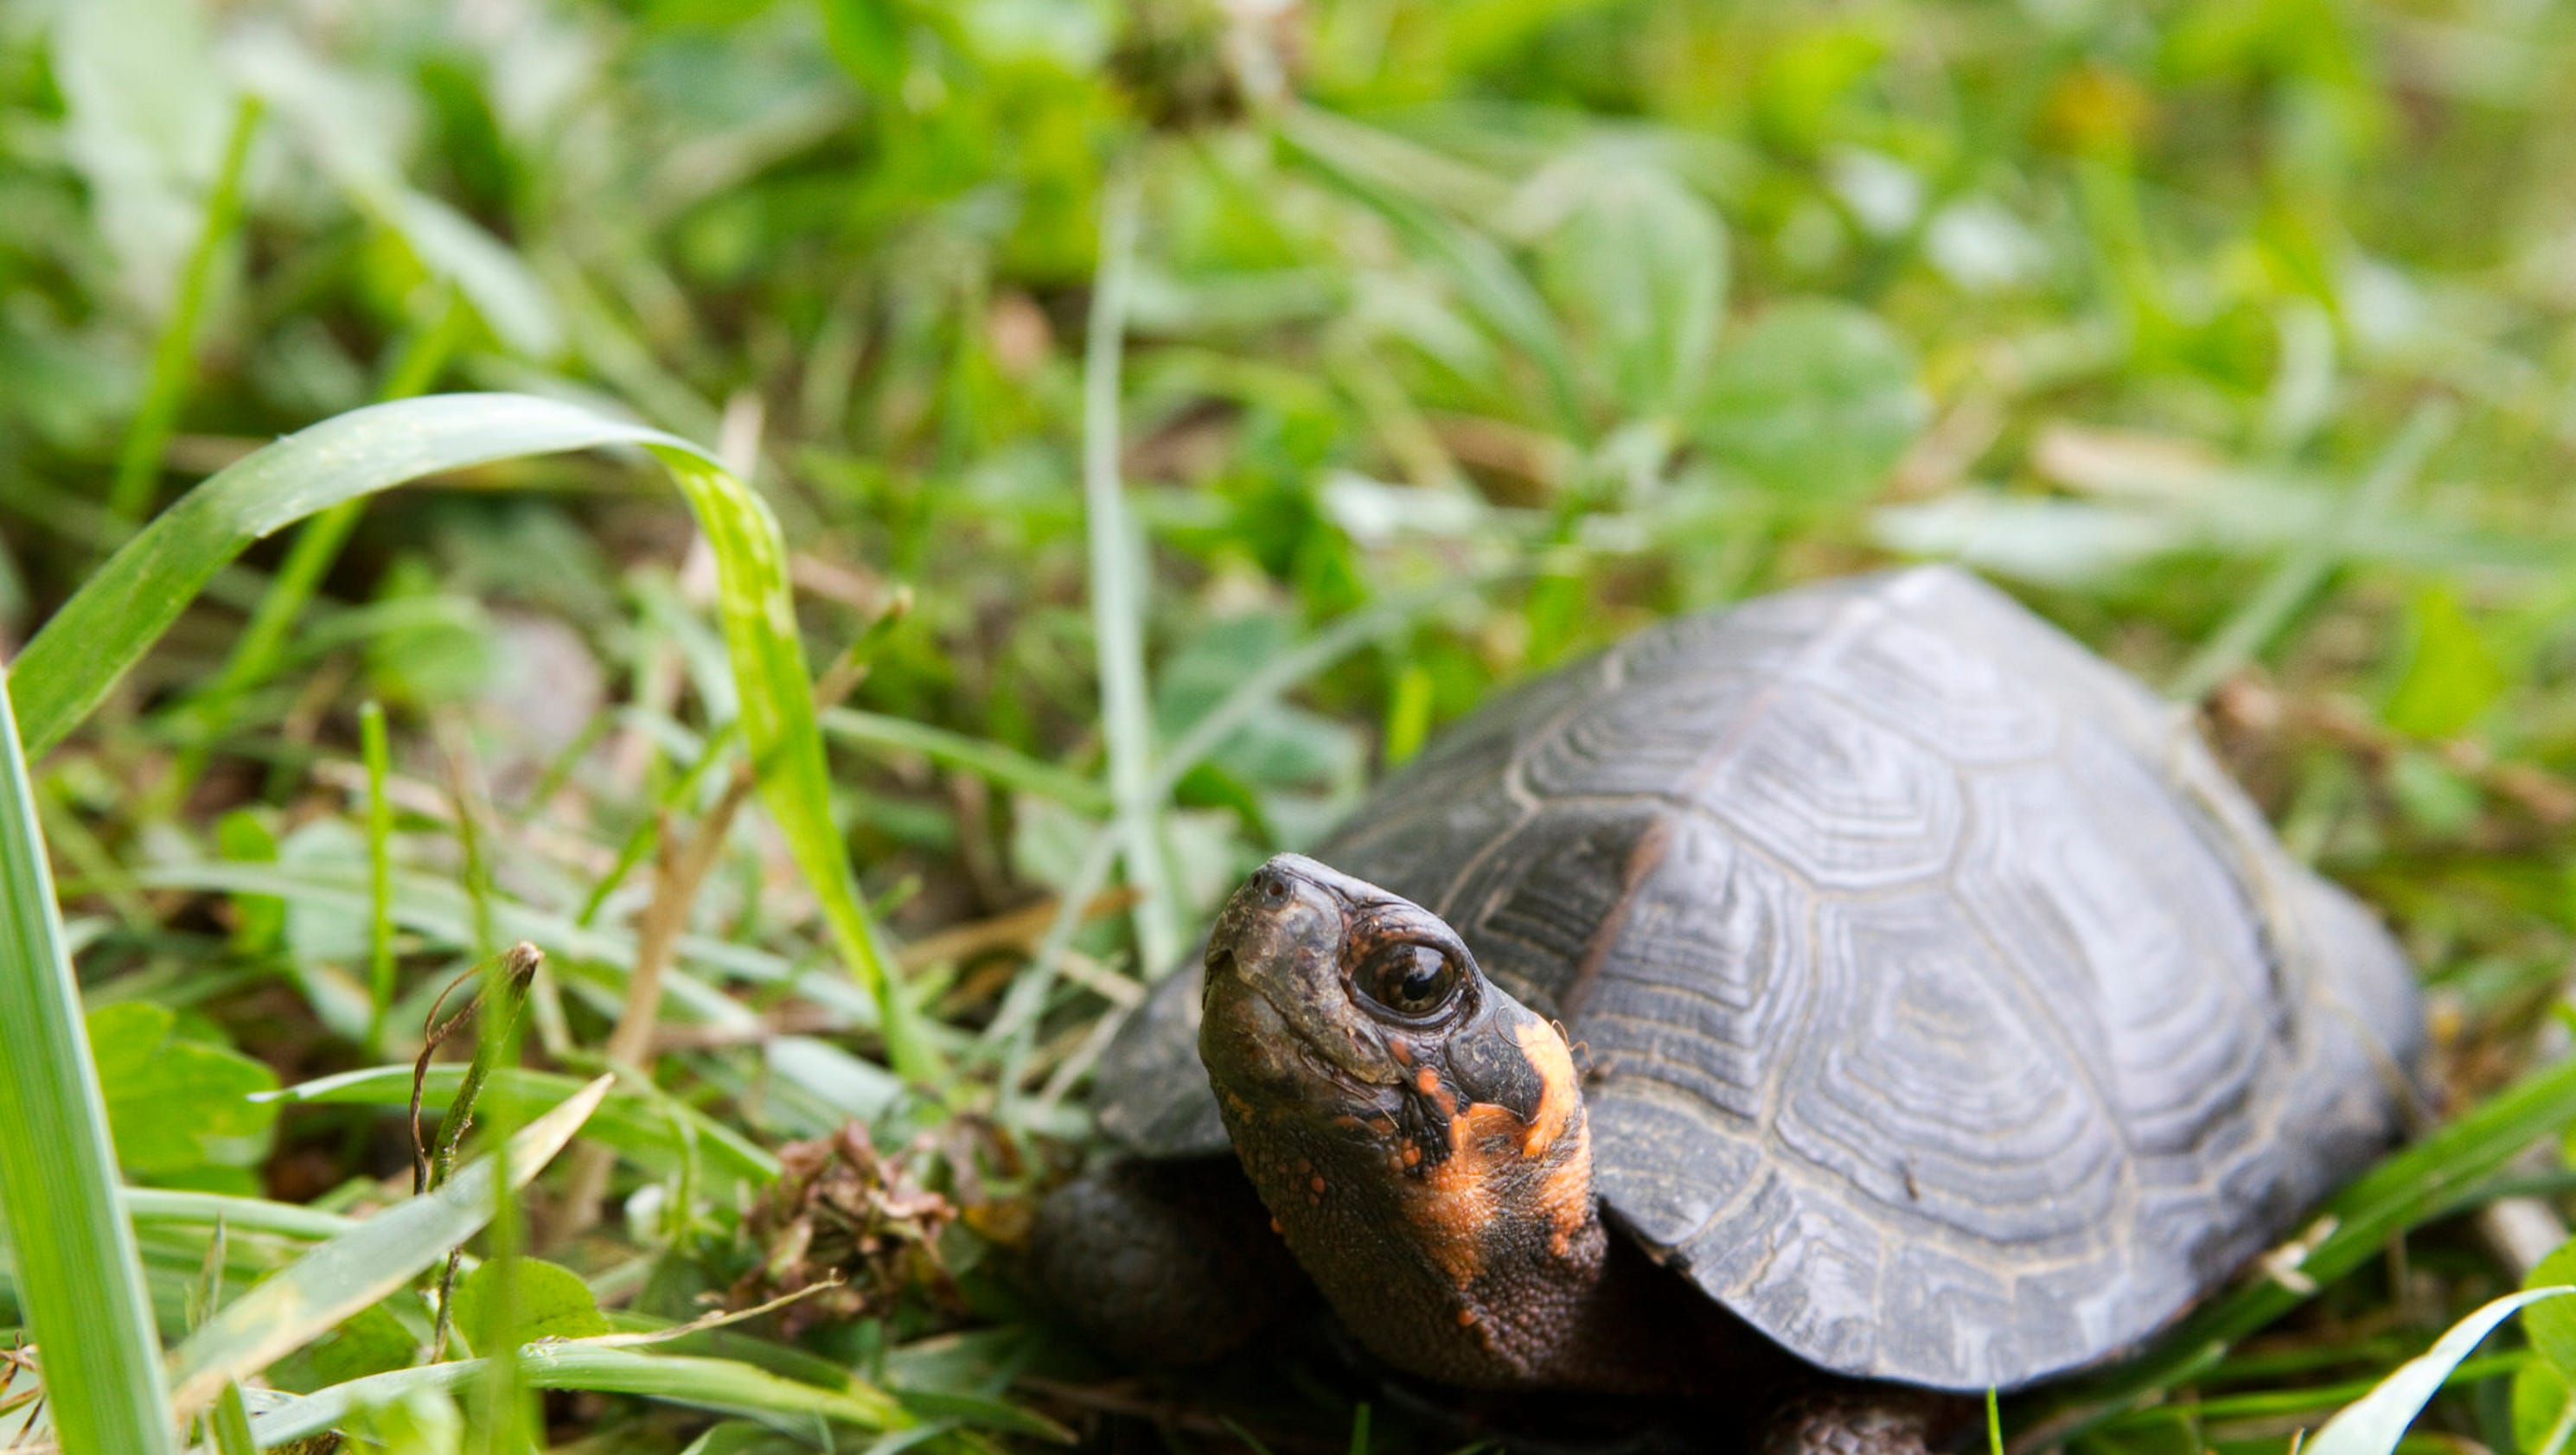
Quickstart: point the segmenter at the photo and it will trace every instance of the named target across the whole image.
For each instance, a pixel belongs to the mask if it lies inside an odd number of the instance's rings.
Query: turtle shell
[[[1845,1374],[1963,1390],[2015,1386],[2119,1353],[2167,1323],[2366,1163],[2393,1135],[2423,1033],[2412,972],[2387,933],[2352,900],[2289,858],[2180,713],[1980,580],[1943,567],[1813,586],[1662,626],[1495,700],[1393,778],[1316,857],[1440,912],[1504,989],[1567,1026],[1584,1065],[1598,1192],[1617,1224],[1755,1328],[1812,1363]],[[1110,1135],[1151,1156],[1214,1152],[1226,1143],[1195,1047],[1199,974],[1193,966],[1157,990],[1105,1057],[1097,1115]]]

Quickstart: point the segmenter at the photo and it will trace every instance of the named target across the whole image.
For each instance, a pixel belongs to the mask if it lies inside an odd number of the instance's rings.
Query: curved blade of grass
[[[2493,1300],[2453,1326],[2428,1351],[2396,1369],[2371,1392],[2333,1417],[2303,1448],[2311,1455],[2389,1455],[2403,1438],[2410,1424],[2451,1373],[2503,1320],[2529,1304],[2576,1291],[2576,1287],[2561,1285],[2523,1291]]]
[[[898,994],[830,812],[830,784],[777,524],[762,500],[697,446],[674,436],[551,400],[503,393],[419,397],[352,411],[270,445],[209,478],[137,533],[41,630],[14,664],[30,757],[40,756],[75,727],[219,570],[255,541],[330,506],[426,476],[523,456],[623,444],[647,447],[667,467],[709,540],[719,570],[719,609],[762,796],[819,899],[840,956],[881,1008],[881,1027],[897,1070],[919,1079],[937,1067]]]
[[[361,1224],[359,1219],[313,1207],[239,1195],[172,1189],[126,1188],[120,1198],[129,1216],[139,1226],[213,1227],[220,1224],[234,1234],[264,1234],[320,1242],[353,1230]]]
[[[2324,1286],[2380,1254],[2392,1236],[2458,1208],[2463,1192],[2481,1185],[2525,1147],[2576,1122],[2576,1061],[2565,1061],[2534,1072],[2463,1116],[2390,1155],[2324,1205],[2316,1223],[2332,1227],[2296,1265],[2312,1288]],[[2309,1295],[2274,1277],[2257,1277],[2213,1300],[2175,1326],[2144,1356],[2067,1389],[2052,1402],[2049,1413],[2011,1438],[2015,1453],[2046,1449],[2089,1429],[2148,1393],[2178,1385],[2216,1361],[2234,1342],[2284,1315]]]
[[[891,1396],[853,1378],[840,1390],[794,1381],[737,1361],[699,1356],[654,1355],[572,1342],[529,1344],[519,1353],[526,1382],[537,1388],[625,1394],[671,1403],[756,1417],[806,1430],[818,1418],[875,1430],[906,1421],[907,1415]],[[361,1408],[388,1402],[414,1390],[458,1391],[472,1387],[489,1361],[469,1359],[388,1372],[332,1386],[253,1418],[253,1433],[269,1449],[326,1432]]]
[[[119,1205],[117,1168],[44,848],[38,834],[33,793],[6,691],[0,691],[0,1216],[14,1249],[18,1299],[42,1352],[47,1398],[64,1449],[156,1455],[175,1449],[153,1316],[132,1226]]]
[[[812,683],[796,627],[784,543],[774,518],[757,497],[695,448],[676,442],[649,446],[692,502],[717,564],[719,612],[740,691],[739,710],[764,802],[816,890],[837,948],[879,1005],[881,1030],[894,1068],[912,1080],[936,1078],[939,1064],[892,979],[891,960],[864,905],[830,810],[831,786],[812,697]]]
[[[391,1293],[483,1227],[494,1214],[501,1170],[489,1153],[463,1168],[434,1192],[398,1204],[313,1250],[218,1313],[173,1353],[174,1399],[184,1415],[210,1402],[226,1382],[248,1377]],[[505,1145],[510,1187],[524,1186],[567,1144],[607,1094],[615,1079],[604,1075],[521,1130]]]
[[[2106,1422],[2097,1433],[2115,1437],[2123,1432],[2153,1429],[2185,1418],[2205,1423],[2302,1415],[2335,1408],[2368,1395],[2377,1385],[2377,1381],[2365,1379],[2332,1385],[2221,1395],[2146,1406]],[[2446,1374],[2443,1384],[2447,1387],[2512,1375],[2534,1357],[2525,1349],[2461,1361]]]
[[[686,1118],[698,1154],[722,1172],[742,1180],[765,1183],[778,1176],[777,1160],[735,1129],[687,1106],[660,1106],[622,1090],[606,1099],[590,1126],[590,1139],[656,1167],[676,1163],[686,1152],[671,1116]],[[389,1108],[408,1106],[415,1071],[410,1065],[385,1065],[339,1073],[259,1095],[260,1100],[315,1104],[367,1105]],[[532,1107],[565,1097],[583,1085],[576,1077],[505,1066],[493,1072],[484,1092],[486,1099]],[[423,1108],[443,1111],[464,1076],[462,1065],[434,1064],[422,1080]]]

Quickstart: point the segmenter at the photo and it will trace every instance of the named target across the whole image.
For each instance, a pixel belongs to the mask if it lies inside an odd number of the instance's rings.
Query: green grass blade
[[[559,402],[516,394],[430,396],[354,410],[264,448],[205,481],[136,535],[48,622],[15,664],[28,753],[39,757],[79,722],[221,568],[252,543],[319,510],[425,476],[525,456],[620,444],[645,445],[667,466],[709,538],[718,565],[720,612],[763,799],[817,893],[841,958],[880,1006],[882,1030],[898,1072],[923,1078],[936,1066],[895,986],[830,813],[830,783],[777,525],[764,503],[701,449],[677,437]]]
[[[2446,404],[2428,404],[2419,408],[2381,455],[2330,526],[2290,548],[2263,583],[2176,673],[2168,692],[2179,700],[2196,701],[2261,651],[2290,623],[2347,554],[2355,531],[2382,515],[2449,430],[2453,413]]]
[[[821,726],[828,736],[846,743],[918,754],[933,761],[977,775],[1000,787],[1049,799],[1086,814],[1106,814],[1114,801],[1096,782],[1054,764],[1026,756],[1004,745],[924,723],[847,708],[830,708],[821,713]]]
[[[1092,615],[1109,779],[1127,873],[1142,895],[1134,913],[1140,952],[1148,964],[1160,966],[1179,953],[1183,933],[1175,883],[1162,844],[1158,797],[1150,790],[1154,745],[1144,666],[1143,624],[1148,586],[1146,564],[1137,557],[1120,471],[1120,366],[1138,223],[1138,184],[1131,172],[1120,176],[1105,193],[1084,366],[1083,481]]]
[[[74,1455],[156,1455],[176,1449],[155,1328],[134,1233],[122,1207],[106,1117],[44,850],[37,829],[33,791],[6,692],[0,692],[0,1213],[14,1249],[18,1296],[43,1357],[48,1404],[63,1449]]]
[[[626,1394],[675,1404],[757,1417],[807,1430],[817,1418],[879,1430],[907,1418],[890,1396],[853,1378],[839,1389],[798,1382],[737,1361],[699,1356],[651,1355],[575,1342],[531,1345],[520,1351],[526,1381],[535,1388]],[[390,1401],[412,1390],[463,1391],[483,1377],[487,1360],[470,1359],[389,1372],[333,1386],[254,1418],[253,1431],[269,1448],[323,1433],[359,1409]]]
[[[362,705],[360,716],[361,743],[368,788],[366,823],[370,870],[369,977],[371,1008],[366,1046],[371,1054],[382,1055],[390,1009],[397,988],[391,903],[391,840],[393,815],[386,785],[390,774],[390,749],[382,705],[372,700]]]
[[[717,563],[719,612],[740,692],[739,711],[764,802],[818,895],[836,947],[880,1008],[880,1030],[895,1070],[914,1080],[936,1079],[938,1062],[893,981],[891,960],[865,907],[831,812],[832,788],[812,696],[812,685],[795,622],[784,541],[765,503],[693,447],[673,443],[651,445],[695,509]]]
[[[195,338],[217,257],[239,220],[243,174],[264,107],[258,97],[246,93],[239,101],[220,166],[208,197],[198,236],[184,267],[170,314],[157,341],[144,396],[125,438],[110,491],[109,508],[116,516],[129,519],[143,514],[150,503],[191,373]]]
[[[425,476],[530,455],[647,441],[689,447],[669,436],[552,401],[511,395],[449,395],[354,410],[274,443],[207,479],[145,527],[61,608],[26,648],[16,664],[22,725],[30,757],[40,757],[83,719],[121,674],[153,643],[220,568],[254,542],[331,506]]]
[[[171,785],[182,797],[196,779],[212,741],[227,728],[234,705],[266,681],[286,662],[294,630],[358,523],[364,502],[350,499],[305,521],[242,629],[216,679],[188,704],[199,734]],[[443,291],[435,320],[402,348],[377,401],[408,398],[423,393],[459,343],[462,324],[470,315],[451,288]]]
[[[238,1385],[228,1383],[221,1392],[209,1420],[213,1440],[219,1455],[257,1455],[261,1448],[251,1431],[245,1405]]]
[[[205,1227],[224,1226],[233,1234],[270,1235],[313,1241],[327,1240],[353,1230],[360,1221],[344,1215],[302,1205],[244,1196],[173,1189],[127,1188],[122,1191],[122,1204],[137,1226]]]
[[[174,1397],[183,1413],[211,1401],[226,1382],[250,1376],[396,1290],[488,1223],[494,1211],[500,1173],[495,1157],[487,1153],[433,1192],[398,1204],[310,1252],[224,1309],[173,1352]],[[615,1078],[602,1076],[513,1136],[506,1147],[510,1186],[524,1186],[567,1144],[608,1092]]]
[[[2399,1367],[2367,1395],[2336,1415],[2303,1448],[2311,1455],[2390,1455],[2405,1435],[2408,1426],[2453,1371],[2506,1318],[2529,1304],[2576,1291],[2564,1285],[2523,1291],[2491,1301],[2454,1326],[2424,1354]]]
[[[735,1179],[764,1184],[778,1177],[777,1160],[735,1128],[690,1106],[667,1107],[622,1089],[611,1094],[589,1124],[589,1138],[652,1167],[675,1165],[682,1155],[684,1134],[713,1169]],[[360,1105],[400,1109],[408,1104],[415,1069],[408,1065],[385,1065],[338,1073],[261,1095],[263,1100],[295,1104]],[[582,1081],[562,1074],[519,1067],[501,1067],[492,1073],[484,1095],[508,1108],[532,1108],[557,1101],[579,1089]],[[423,1109],[443,1112],[463,1082],[465,1067],[444,1063],[432,1066],[422,1082]],[[674,1122],[675,1117],[686,1122],[686,1133]]]

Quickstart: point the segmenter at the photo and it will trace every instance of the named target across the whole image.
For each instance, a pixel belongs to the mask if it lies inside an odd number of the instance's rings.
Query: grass
[[[1109,1028],[1264,853],[1311,843],[1385,769],[1498,688],[1660,617],[1899,558],[1958,558],[2186,703],[2295,850],[2387,915],[2427,979],[2443,1125],[2340,1196],[2286,1278],[2234,1284],[2137,1360],[1998,1404],[2004,1448],[2138,1451],[2563,1445],[2569,1402],[2548,1305],[2445,1339],[2526,1281],[2474,1228],[2507,1196],[2563,1213],[2576,1097],[2555,1007],[2576,945],[2576,449],[2567,168],[2576,163],[2575,28],[2561,7],[2301,0],[2014,7],[1908,0],[1804,10],[1630,0],[1318,0],[1288,9],[826,0],[746,7],[572,4],[502,26],[413,6],[383,27],[121,0],[115,25],[37,13],[0,25],[0,632],[25,752],[0,755],[11,814],[0,1194],[12,1240],[0,1322],[39,1344],[41,1378],[0,1366],[0,1449],[34,1416],[72,1449],[269,1448],[336,1426],[406,1451],[988,1449],[1159,1437],[1184,1450],[1425,1449],[1437,1436],[1304,1350],[1257,1382],[1129,1383],[1050,1333],[1012,1271],[1030,1202],[1082,1155],[1084,1087]],[[543,947],[517,1064],[490,1064],[463,1167],[515,1135],[510,1184],[412,1197],[404,1110],[437,989],[516,939]],[[79,1016],[144,1003],[208,1093],[148,1129],[103,1120],[137,1096],[85,1069]],[[448,1248],[499,1302],[505,1346],[431,1360]],[[882,1211],[859,1230],[789,1193],[819,1185]],[[423,1103],[448,1107],[476,1049],[433,1057]],[[112,1318],[66,1324],[64,1291],[123,1289]],[[163,1350],[201,1430],[161,1417]],[[799,1149],[858,1120],[873,1154]]]
[[[46,1391],[53,1424],[67,1449],[128,1449],[147,1455],[174,1450],[165,1386],[133,1232],[120,1213],[113,1149],[50,874],[41,848],[30,784],[7,691],[0,689],[0,934],[0,1027],[0,1220],[4,1220],[16,1302],[43,1352]]]

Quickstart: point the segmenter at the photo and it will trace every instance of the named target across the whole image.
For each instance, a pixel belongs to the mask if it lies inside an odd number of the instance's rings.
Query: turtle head
[[[1341,1118],[1389,1118],[1397,1127],[1438,1132],[1412,1165],[1445,1159],[1448,1123],[1481,1107],[1505,1112],[1524,1124],[1534,1150],[1564,1134],[1579,1115],[1579,1087],[1562,1034],[1488,980],[1457,933],[1431,910],[1303,856],[1283,853],[1256,870],[1224,908],[1209,941],[1200,1050],[1219,1091],[1275,1120],[1303,1115],[1352,1130]]]
[[[1545,1327],[1550,1285],[1596,1275],[1603,1254],[1578,1077],[1563,1033],[1488,980],[1455,930],[1426,908],[1303,856],[1278,855],[1253,874],[1223,909],[1208,944],[1200,1048],[1237,1154],[1293,1252],[1361,1340],[1409,1369],[1462,1383],[1525,1383],[1556,1332]]]
[[[1414,1078],[1418,1051],[1476,1020],[1494,994],[1459,937],[1431,911],[1302,856],[1283,853],[1256,870],[1225,906],[1209,939],[1201,1050],[1215,1072],[1241,1094],[1325,1104],[1377,1104],[1387,1090]]]

